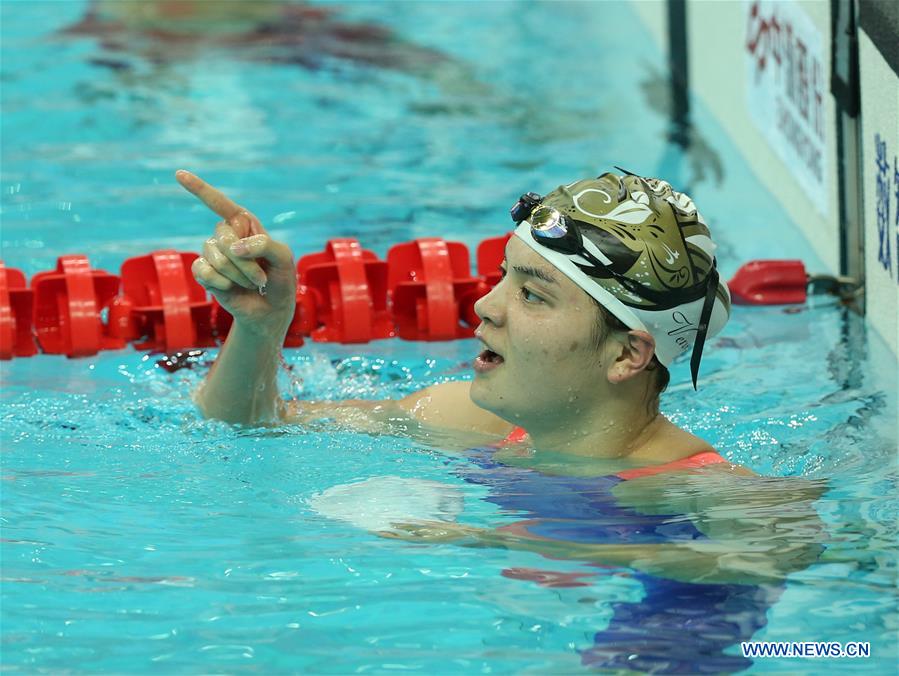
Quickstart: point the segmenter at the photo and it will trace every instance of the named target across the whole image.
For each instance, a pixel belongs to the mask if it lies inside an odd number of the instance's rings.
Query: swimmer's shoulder
[[[632,480],[652,476],[661,477],[692,472],[701,468],[707,475],[726,474],[733,476],[757,476],[752,470],[729,461],[709,442],[665,420],[665,425],[662,431],[640,455],[645,462],[644,467],[638,467],[631,472],[623,472],[621,478]]]
[[[730,462],[708,443],[700,440],[694,444],[680,448],[679,458],[671,461],[626,470],[615,474],[622,481],[611,490],[620,504],[646,514],[698,514],[703,510],[721,503],[721,493],[729,495],[745,490],[745,482],[755,482],[759,477],[746,467]]]
[[[667,421],[673,434],[672,446],[679,449],[679,458],[674,459],[687,460],[694,458],[703,458],[707,461],[702,465],[714,471],[721,471],[748,476],[755,476],[754,472],[743,466],[728,461],[714,446],[704,439]],[[712,457],[717,458],[717,462],[711,462]]]
[[[475,404],[470,397],[471,381],[449,381],[424,388],[398,401],[400,406],[410,417],[427,426],[447,430],[480,434],[499,440],[507,436],[513,429],[513,425]]]

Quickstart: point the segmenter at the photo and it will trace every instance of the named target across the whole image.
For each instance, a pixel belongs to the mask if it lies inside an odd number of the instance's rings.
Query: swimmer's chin
[[[510,412],[498,406],[495,398],[487,396],[489,393],[479,391],[482,386],[486,389],[485,384],[480,382],[476,378],[469,389],[469,396],[472,402],[481,409],[493,414],[511,424],[519,424],[517,416],[511,415]]]

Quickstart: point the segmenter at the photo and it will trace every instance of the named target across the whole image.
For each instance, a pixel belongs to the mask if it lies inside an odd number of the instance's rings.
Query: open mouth
[[[497,353],[489,349],[485,349],[475,358],[473,365],[476,372],[480,373],[484,373],[493,369],[499,366],[504,362],[504,358]]]

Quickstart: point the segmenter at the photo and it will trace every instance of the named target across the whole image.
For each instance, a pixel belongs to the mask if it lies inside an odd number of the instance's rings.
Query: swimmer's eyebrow
[[[513,266],[513,270],[522,275],[534,277],[551,284],[556,284],[557,280],[551,273],[544,269],[530,266]]]

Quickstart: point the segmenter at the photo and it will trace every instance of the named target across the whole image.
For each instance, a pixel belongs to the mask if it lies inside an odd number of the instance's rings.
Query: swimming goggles
[[[652,310],[666,310],[703,298],[704,300],[697,328],[697,333],[691,357],[691,369],[694,387],[697,381],[699,365],[719,283],[719,276],[714,259],[708,275],[704,281],[687,287],[657,291],[635,281],[615,270],[613,261],[603,262],[587,248],[579,223],[553,207],[542,204],[543,197],[535,193],[529,192],[521,196],[510,210],[511,217],[517,224],[528,221],[533,239],[541,245],[570,257],[576,256],[590,263],[585,265],[572,261],[584,273],[595,278],[613,279],[628,291],[653,305]]]

